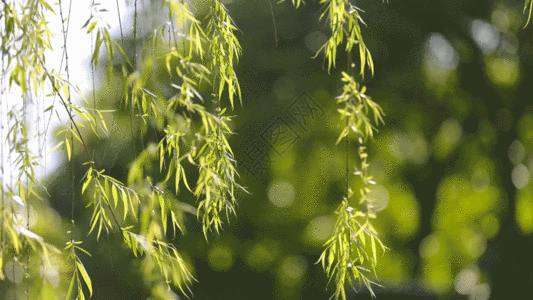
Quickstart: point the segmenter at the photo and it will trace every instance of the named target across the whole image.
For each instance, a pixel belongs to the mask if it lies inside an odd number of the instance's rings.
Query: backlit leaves
[[[360,61],[360,75],[364,76],[365,67],[368,67],[373,75],[373,61],[369,51],[366,46],[362,38],[361,32],[360,23],[365,24],[359,14],[360,9],[353,5],[347,0],[321,0],[320,2],[325,8],[319,19],[327,17],[331,31],[331,35],[327,42],[318,50],[316,56],[323,51],[328,62],[328,71],[335,65],[337,54],[337,48],[346,38],[346,46],[345,51],[351,54],[352,49],[354,45],[358,46]]]
[[[136,211],[140,200],[138,195],[133,189],[126,187],[119,181],[107,175],[103,174],[105,170],[98,171],[94,169],[92,163],[88,163],[89,167],[84,177],[84,182],[82,188],[82,193],[85,193],[86,189],[92,186],[93,192],[90,203],[86,207],[93,206],[93,213],[91,219],[91,224],[90,233],[97,228],[97,238],[99,238],[103,228],[108,233],[113,227],[113,222],[117,222],[114,210],[121,204],[123,209],[123,218],[125,221],[129,214],[136,218]]]
[[[235,169],[233,155],[225,136],[232,133],[229,128],[224,122],[228,117],[224,117],[219,121],[221,129],[217,132],[213,132],[205,141],[205,144],[202,146],[197,155],[199,163],[200,174],[194,194],[201,199],[198,208],[198,213],[202,215],[203,231],[207,239],[207,232],[214,230],[218,233],[223,223],[222,218],[224,212],[229,221],[229,214],[235,214],[236,199],[234,195],[236,189],[245,189],[235,182],[235,176],[237,173]]]
[[[171,285],[179,288],[182,293],[185,293],[184,288],[190,284],[194,279],[187,266],[175,247],[171,244],[155,239],[150,240],[144,236],[136,234],[127,230],[123,230],[123,236],[126,243],[132,250],[137,257],[145,254],[144,266],[150,274],[152,269],[157,269],[163,277],[165,282],[170,286]]]
[[[75,295],[77,300],[82,300],[87,299],[85,295],[84,288],[84,284],[89,292],[89,298],[92,297],[93,290],[92,287],[92,281],[89,276],[81,260],[77,255],[77,251],[83,252],[85,254],[91,256],[87,251],[79,246],[83,242],[71,240],[66,244],[65,250],[69,250],[68,260],[71,260],[74,267],[73,274],[67,293],[66,299],[71,299]]]
[[[525,2],[523,11],[525,14],[527,10],[528,15],[526,23],[524,26],[524,29],[528,25],[531,18],[531,16],[533,12],[533,1],[531,0],[525,0]]]
[[[371,295],[375,297],[372,288],[373,282],[369,278],[371,271],[376,271],[378,244],[382,251],[386,249],[379,239],[370,221],[377,217],[368,198],[369,186],[375,184],[367,173],[368,164],[367,160],[368,156],[364,142],[367,138],[372,138],[377,125],[383,121],[383,112],[379,105],[371,100],[365,93],[366,87],[360,87],[352,75],[342,71],[343,93],[336,98],[342,123],[345,124],[335,144],[351,136],[355,136],[359,142],[358,156],[361,163],[354,174],[360,178],[363,184],[359,190],[358,205],[350,206],[354,192],[348,185],[345,196],[336,212],[337,218],[333,235],[325,244],[325,249],[319,259],[329,278],[335,280],[335,293],[332,297],[346,299],[345,285],[349,284],[352,288],[356,280],[370,291]],[[359,14],[360,10],[348,1],[344,0],[321,0],[320,3],[325,5],[325,9],[320,18],[327,17],[332,34],[326,43],[321,47],[317,53],[324,51],[328,62],[328,72],[335,64],[337,53],[337,47],[346,39],[346,52],[351,57],[354,45],[358,46],[360,62],[360,75],[364,78],[364,71],[367,65],[373,75],[373,62],[369,51],[363,41],[359,24],[365,24]],[[348,169],[348,157],[346,167]],[[350,174],[347,174],[347,182]]]
[[[291,0],[293,5],[296,7],[294,8],[298,8],[302,2],[302,0]],[[287,0],[279,0],[278,3],[278,4],[283,3]]]
[[[87,34],[89,34],[96,29],[97,33],[92,56],[91,59],[91,64],[95,67],[98,65],[100,49],[103,41],[105,46],[108,60],[106,72],[107,83],[109,84],[111,79],[113,68],[115,54],[117,49],[122,55],[122,56],[129,66],[132,66],[131,62],[119,44],[114,40],[111,37],[108,30],[109,26],[104,20],[101,15],[101,13],[106,12],[106,9],[99,9],[99,3],[94,3],[91,8],[93,12],[90,17],[81,28],[87,28]]]
[[[215,72],[215,77],[218,81],[218,87],[215,87],[219,98],[220,98],[226,86],[228,90],[228,94],[232,108],[234,107],[233,100],[236,93],[241,100],[241,91],[234,68],[234,65],[237,63],[242,51],[240,44],[234,33],[237,29],[223,4],[219,1],[215,0],[211,8],[211,11],[208,17],[207,34],[210,46],[208,59],[210,68]]]
[[[202,41],[206,36],[201,26],[201,22],[197,20],[188,8],[187,4],[183,1],[173,0],[165,0],[162,5],[167,6],[169,13],[169,20],[175,21],[176,27],[181,28],[189,25],[189,32],[186,38],[189,43],[189,51],[188,56],[191,57],[194,52],[202,58],[203,58],[204,50],[202,45]],[[175,44],[177,43],[175,35],[174,37]]]
[[[90,64],[98,66],[102,44],[105,48],[107,84],[114,77],[114,65],[121,64],[123,104],[156,131],[157,141],[146,146],[130,167],[128,186],[97,168],[84,137],[90,134],[109,133],[102,111],[76,105],[75,96],[87,102],[79,90],[53,70],[46,70],[44,51],[50,48],[50,33],[43,13],[53,8],[45,1],[3,1],[2,53],[5,57],[8,87],[18,86],[24,94],[38,94],[47,84],[68,114],[69,126],[63,126],[56,137],[60,140],[56,147],[64,150],[69,161],[85,148],[87,170],[81,184],[81,192],[91,209],[90,232],[96,231],[98,240],[103,231],[110,234],[117,229],[121,230],[125,242],[136,256],[142,256],[144,275],[158,285],[164,282],[183,291],[194,280],[186,263],[175,247],[166,238],[170,228],[175,235],[183,229],[182,206],[171,193],[190,192],[198,198],[198,208],[195,212],[202,223],[203,233],[218,232],[236,209],[235,189],[243,189],[236,181],[235,161],[228,139],[232,133],[230,120],[220,102],[226,91],[232,108],[236,94],[241,101],[241,91],[235,68],[243,51],[235,33],[239,29],[221,1],[213,0],[204,22],[199,22],[183,0],[164,0],[161,4],[168,9],[169,40],[164,40],[163,27],[153,32],[153,46],[169,45],[162,56],[143,57],[144,65],[134,66],[118,43],[112,37],[103,16],[106,10],[92,4],[92,14],[83,26],[88,34],[96,35]],[[369,287],[368,270],[375,268],[378,248],[384,248],[370,222],[375,216],[365,199],[372,179],[366,175],[366,149],[361,145],[358,153],[362,162],[359,173],[364,183],[359,200],[360,208],[351,209],[348,196],[337,212],[339,216],[333,237],[328,242],[321,259],[328,274],[337,281],[336,296],[344,296],[344,283],[356,278]],[[328,70],[335,64],[338,45],[346,42],[346,52],[359,52],[361,75],[367,66],[373,72],[372,58],[362,39],[360,11],[347,0],[321,0],[325,7],[321,18],[327,17],[332,36],[322,48],[328,61]],[[377,123],[382,120],[382,109],[368,97],[351,76],[343,74],[344,92],[337,98],[341,118],[349,121],[338,140],[354,135],[359,138],[371,137]],[[64,249],[69,251],[73,277],[66,296],[84,299],[92,295],[92,281],[77,253],[86,251],[72,237]],[[42,246],[42,239],[27,229],[13,225],[13,219],[3,209],[2,218],[3,238],[19,253],[26,244],[45,253],[51,248]],[[24,126],[14,126],[9,144],[21,154],[17,162],[21,167],[21,174],[33,180],[34,157],[26,147],[27,138]],[[161,89],[151,83],[153,70],[166,68],[173,83]],[[15,185],[24,203],[32,188],[19,183]],[[303,1],[291,0],[294,6],[299,7]],[[50,112],[55,112],[54,104],[47,104]],[[526,7],[531,8],[531,0],[526,0]],[[129,227],[123,227],[125,222],[134,223]]]
[[[338,110],[341,116],[341,122],[348,121],[337,141],[337,144],[351,132],[357,136],[361,136],[364,138],[373,137],[373,133],[377,130],[374,124],[384,123],[383,118],[384,113],[380,106],[376,103],[372,101],[370,97],[365,94],[366,89],[365,87],[359,88],[359,84],[354,79],[346,73],[342,71],[342,80],[344,83],[343,93],[337,97],[337,104],[344,106]]]

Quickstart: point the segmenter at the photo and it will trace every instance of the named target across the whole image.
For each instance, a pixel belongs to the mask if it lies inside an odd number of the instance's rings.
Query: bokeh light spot
[[[20,283],[22,281],[24,274],[24,270],[21,264],[18,262],[12,260],[5,262],[4,269],[4,273],[8,280],[16,284]]]
[[[285,258],[281,264],[279,271],[279,275],[282,283],[287,285],[292,286],[296,284],[300,281],[307,270],[307,260],[301,256],[293,255]]]
[[[470,294],[471,292],[476,286],[479,279],[479,271],[475,268],[465,268],[456,276],[455,285],[455,289],[459,294],[466,295]]]
[[[334,225],[335,221],[331,216],[320,216],[313,219],[309,224],[306,229],[306,233],[307,239],[312,241],[314,243],[319,243],[321,244],[327,240],[330,236],[333,230]]]
[[[427,259],[433,257],[439,250],[440,246],[440,242],[438,237],[430,234],[423,239],[420,245],[420,256]]]
[[[496,236],[499,231],[500,227],[500,224],[498,218],[492,214],[489,213],[484,216],[481,222],[481,227],[483,232],[486,237],[486,238],[490,239]]]
[[[319,31],[315,31],[310,33],[305,37],[305,42],[307,47],[311,52],[316,53],[327,41],[327,37],[323,32]]]
[[[234,257],[233,252],[230,248],[225,245],[218,244],[213,246],[209,251],[208,256],[208,262],[211,268],[216,271],[228,271],[233,266],[234,262]]]
[[[503,86],[512,86],[516,84],[518,80],[519,76],[519,64],[518,59],[514,56],[509,57],[499,57],[491,59],[488,62],[486,70],[490,78],[495,84]]]
[[[268,197],[272,204],[278,207],[286,207],[292,204],[294,200],[294,195],[295,195],[293,186],[289,182],[283,181],[277,181],[270,185],[268,189]]]
[[[390,153],[395,157],[400,160],[409,160],[414,163],[420,165],[426,163],[429,157],[429,148],[424,137],[420,134],[416,133],[407,134],[403,134],[397,133],[392,138],[390,145]]]
[[[43,259],[40,268],[40,272],[42,278],[43,276],[43,281],[47,281],[54,288],[58,288],[60,283],[60,274],[58,265],[59,261],[57,257],[53,256],[54,257],[50,257],[49,263],[46,262],[46,259]]]
[[[508,30],[510,25],[510,21],[506,12],[497,9],[492,12],[491,19],[492,23],[497,27],[499,31],[504,32]]]
[[[497,47],[500,40],[500,36],[499,34],[492,25],[482,20],[477,19],[472,21],[471,26],[471,34],[474,40],[480,49],[485,52],[489,53],[493,51]]]
[[[285,77],[277,80],[274,84],[274,91],[277,98],[281,100],[293,100],[296,96],[296,85],[295,81],[289,78]]]
[[[469,296],[469,300],[486,300],[490,299],[491,290],[489,285],[487,283],[483,283],[474,287],[472,291]]]
[[[530,179],[530,173],[527,167],[526,167],[522,164],[519,165],[513,168],[511,176],[512,177],[512,181],[514,185],[517,189],[521,189],[525,188],[528,184]]]
[[[368,194],[368,200],[369,202],[372,206],[374,211],[380,211],[386,208],[389,202],[389,193],[387,189],[383,186],[379,185],[381,186],[376,186],[372,188]]]
[[[441,68],[445,70],[453,70],[457,67],[458,63],[458,58],[456,53],[454,49],[448,40],[438,33],[432,33],[428,40],[429,53],[431,54],[431,60],[435,62]]]
[[[514,141],[513,141],[508,150],[508,156],[513,165],[517,165],[521,163],[524,158],[525,154],[525,149],[523,145],[520,141],[516,140]]]
[[[254,269],[259,271],[268,268],[273,261],[278,257],[280,250],[279,243],[273,240],[267,238],[253,244],[247,251],[245,258],[247,263]]]
[[[460,139],[462,134],[462,128],[460,124],[457,120],[453,119],[449,119],[443,122],[433,142],[433,152],[436,157],[440,159],[447,157],[453,150],[455,146]]]
[[[467,245],[467,249],[472,258],[479,258],[485,251],[487,246],[487,242],[485,236],[481,234],[476,234],[471,237],[470,240]]]
[[[472,187],[476,192],[481,193],[487,190],[490,184],[490,178],[488,173],[486,169],[484,168],[479,168],[473,173],[471,181]]]
[[[518,191],[515,215],[516,221],[523,234],[529,234],[533,233],[533,199],[531,194],[528,189],[524,190]]]

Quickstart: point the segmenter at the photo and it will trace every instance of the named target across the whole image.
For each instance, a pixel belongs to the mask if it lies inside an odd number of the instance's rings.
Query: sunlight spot
[[[419,165],[425,163],[429,157],[429,148],[424,137],[420,134],[417,133],[405,134],[398,133],[394,135],[390,144],[390,153],[395,157],[401,160],[409,160],[414,163]]]
[[[208,253],[208,262],[211,268],[216,271],[227,271],[233,267],[234,261],[234,257],[233,252],[230,248],[225,245],[218,244],[213,246]]]
[[[501,10],[497,9],[492,12],[491,19],[492,23],[497,27],[499,31],[504,32],[505,32],[509,29],[510,23],[507,13]]]
[[[306,229],[306,235],[308,239],[314,242],[318,242],[322,243],[326,241],[330,236],[333,230],[335,221],[331,216],[319,216],[310,221]]]
[[[511,86],[515,85],[518,81],[520,73],[519,70],[519,62],[517,57],[514,54],[513,56],[499,57],[488,60],[486,72],[487,72],[490,78],[495,84],[505,86]]]
[[[471,237],[470,240],[466,246],[469,253],[473,258],[477,258],[479,257],[486,251],[487,243],[485,236],[482,234],[476,234]]]
[[[515,34],[509,33],[505,33],[502,37],[501,45],[501,49],[508,53],[512,54],[516,54],[518,49],[519,43],[519,41]]]
[[[323,32],[319,31],[315,31],[310,33],[305,37],[305,42],[307,47],[311,52],[316,53],[327,41],[327,37]]]
[[[466,295],[470,294],[476,286],[479,279],[479,271],[475,268],[465,268],[456,276],[455,283],[455,289],[459,294]]]
[[[439,67],[445,70],[452,70],[456,69],[459,61],[456,53],[454,49],[450,43],[445,37],[438,33],[432,33],[429,38],[428,42],[427,42],[431,56],[429,59],[437,63]]]
[[[295,81],[289,78],[285,77],[286,78],[281,78],[277,80],[274,84],[274,91],[277,98],[281,100],[293,100],[296,96],[296,85]]]
[[[533,231],[533,203],[531,195],[527,189],[521,191],[519,191],[516,200],[515,217],[516,221],[522,233],[525,235],[531,234]]]
[[[474,287],[469,296],[469,300],[488,300],[490,297],[491,291],[490,287],[487,283],[483,283]]]
[[[15,214],[13,220],[15,223],[20,224],[25,227],[27,226],[30,228],[34,227],[37,222],[38,217],[38,213],[35,210],[32,205],[28,205],[28,207],[26,208],[16,208],[15,210]],[[28,213],[27,209],[29,209],[29,223],[28,220]]]
[[[521,163],[524,158],[525,154],[525,149],[523,145],[520,141],[516,140],[514,140],[510,146],[508,150],[508,156],[513,165],[517,165]]]
[[[481,223],[482,230],[486,237],[486,238],[490,239],[496,236],[497,233],[499,232],[500,226],[498,218],[492,214],[488,213],[490,214],[485,215],[482,220]]]
[[[449,119],[443,122],[433,142],[433,153],[437,158],[442,159],[448,156],[454,149],[456,145],[460,139],[462,135],[462,129],[461,125],[457,120],[453,119]]]
[[[20,263],[12,260],[6,262],[4,268],[4,272],[8,280],[16,284],[20,283],[22,281],[24,273],[24,269]]]
[[[157,144],[156,144],[152,142],[150,144],[149,142],[147,149],[150,154],[157,154],[158,152]]]
[[[58,260],[56,256],[50,258],[50,264],[46,263],[46,261],[42,259],[42,263],[40,267],[40,272],[42,279],[43,277],[43,282],[48,281],[50,285],[54,288],[58,288],[60,283],[60,273],[58,265]]]
[[[499,34],[492,25],[482,20],[477,19],[472,21],[470,31],[471,29],[471,34],[474,40],[480,49],[485,52],[492,52],[497,46],[500,40],[500,36]]]
[[[471,183],[472,187],[476,192],[481,193],[487,190],[490,184],[490,178],[488,172],[483,168],[478,168],[473,174],[471,179]]]
[[[293,203],[295,194],[293,186],[289,182],[283,181],[277,181],[270,185],[268,189],[268,197],[272,204],[278,207],[287,207]]]
[[[307,270],[307,261],[304,257],[296,255],[292,255],[285,258],[281,264],[279,271],[280,273],[280,277],[282,278],[281,282],[286,285],[292,286],[296,284],[300,281]]]
[[[368,200],[371,204],[373,208],[373,210],[377,212],[382,210],[386,208],[389,202],[389,193],[387,189],[383,186],[378,186],[372,187],[368,195]]]
[[[521,189],[525,188],[528,184],[530,179],[530,173],[528,169],[522,164],[519,165],[513,168],[511,178],[512,176],[512,181],[514,185],[517,189]]]
[[[440,245],[439,239],[437,236],[433,235],[427,235],[422,241],[420,245],[420,256],[427,259],[433,257],[439,251]]]
[[[255,243],[250,247],[246,250],[245,259],[248,265],[257,271],[265,270],[267,268],[275,261],[280,253],[280,247],[279,242],[267,238]]]

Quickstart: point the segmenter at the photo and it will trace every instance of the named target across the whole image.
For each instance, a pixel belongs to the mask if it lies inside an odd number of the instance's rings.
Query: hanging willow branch
[[[363,78],[365,67],[368,67],[372,75],[374,71],[373,61],[371,55],[362,38],[360,23],[365,24],[358,12],[362,11],[347,0],[320,0],[320,4],[323,4],[325,8],[319,19],[323,19],[326,15],[331,31],[331,35],[327,42],[318,50],[316,56],[323,51],[328,62],[328,73],[331,66],[335,67],[337,48],[346,38],[346,44],[345,51],[351,53],[353,47],[356,45],[358,46],[360,62],[360,74]]]
[[[188,9],[186,1],[176,0],[161,1],[168,11],[174,38],[174,48],[169,45],[160,65],[166,68],[173,81],[168,88],[175,93],[170,98],[150,87],[147,75],[153,67],[148,60],[141,66],[135,49],[132,63],[119,44],[111,37],[101,9],[96,4],[91,7],[93,12],[84,26],[89,34],[97,30],[91,61],[92,69],[98,65],[101,45],[105,45],[107,58],[106,79],[109,84],[114,74],[113,66],[117,55],[121,56],[124,104],[139,117],[164,134],[155,147],[142,149],[132,165],[126,184],[96,169],[81,129],[87,124],[96,136],[99,128],[108,132],[101,110],[86,108],[75,104],[70,100],[75,94],[87,102],[79,90],[69,82],[68,70],[66,79],[44,67],[44,52],[50,49],[51,34],[44,12],[54,12],[46,0],[10,1],[5,0],[0,12],[2,44],[2,76],[7,81],[7,91],[2,80],[0,115],[10,118],[1,122],[12,126],[5,137],[2,130],[0,157],[8,156],[7,164],[2,163],[0,172],[4,181],[12,162],[19,173],[17,182],[1,186],[0,228],[0,279],[4,278],[4,254],[11,251],[14,257],[20,257],[26,247],[48,259],[48,254],[58,250],[21,223],[14,212],[16,205],[28,207],[27,199],[31,193],[35,176],[33,168],[38,163],[28,148],[27,126],[20,119],[20,111],[4,106],[7,92],[17,91],[21,97],[34,94],[44,94],[45,88],[51,89],[51,95],[59,97],[61,105],[67,112],[71,126],[59,130],[60,141],[56,147],[66,150],[68,160],[73,164],[75,139],[84,147],[89,160],[81,191],[93,210],[89,231],[97,231],[97,241],[103,232],[121,231],[123,240],[135,256],[142,257],[145,274],[159,274],[146,280],[153,286],[164,284],[176,287],[183,292],[194,280],[186,261],[167,239],[169,222],[175,235],[183,229],[183,214],[179,201],[172,196],[169,190],[179,193],[182,184],[199,199],[197,215],[202,221],[204,235],[221,230],[223,219],[236,212],[235,189],[243,188],[236,183],[235,161],[228,139],[231,134],[230,118],[221,104],[226,91],[232,109],[236,95],[242,101],[241,90],[235,69],[243,50],[235,34],[238,29],[225,6],[220,1],[211,0],[210,10],[203,23]],[[368,172],[368,156],[365,143],[372,138],[377,126],[383,122],[383,110],[366,94],[366,90],[349,71],[342,73],[343,91],[336,99],[341,120],[345,124],[336,143],[345,139],[357,141],[357,163],[347,175],[346,195],[336,211],[337,220],[332,237],[327,242],[319,260],[329,277],[335,280],[335,297],[346,299],[345,286],[357,280],[373,294],[371,273],[375,271],[379,250],[385,250],[372,223],[377,216],[368,194],[374,182]],[[352,52],[359,56],[359,75],[363,77],[366,69],[374,72],[372,57],[362,38],[360,9],[346,0],[319,0],[324,9],[319,19],[326,19],[331,35],[315,56],[323,52],[328,63],[328,73],[336,64],[338,47],[344,42],[350,71]],[[72,229],[65,250],[69,255],[67,261],[71,262],[72,280],[67,292],[67,299],[76,293],[79,299],[85,299],[84,289],[93,292],[90,276],[78,256],[80,252],[90,255],[74,238]],[[152,181],[153,174],[144,168],[153,161],[157,163],[164,179],[159,182]],[[213,89],[209,99],[214,99],[214,111],[210,111],[202,96],[204,83]],[[528,26],[533,10],[533,0],[525,0],[524,5]],[[194,169],[199,175],[195,185],[187,179],[187,168]],[[355,192],[349,184],[354,175],[362,184],[362,188]],[[134,41],[137,45],[137,1],[135,1]],[[290,0],[297,9],[305,1]],[[174,30],[174,24],[185,31],[178,35]],[[178,38],[189,47],[178,48]],[[63,29],[65,53],[67,25]],[[13,161],[10,154],[16,151],[20,155]],[[55,111],[53,103],[44,110]],[[159,42],[156,29],[153,43]],[[133,222],[133,226],[124,226],[125,221]],[[62,21],[68,21],[59,10]],[[4,138],[9,149],[4,150]],[[122,40],[122,26],[119,13]]]
[[[375,283],[369,279],[369,273],[374,272],[377,265],[377,248],[386,249],[380,240],[377,232],[371,224],[371,220],[377,218],[369,198],[370,186],[375,183],[367,172],[368,166],[366,148],[364,144],[367,138],[372,138],[378,122],[383,122],[383,110],[365,94],[365,87],[360,87],[351,73],[351,69],[356,65],[352,63],[352,50],[357,44],[360,66],[359,76],[364,77],[364,72],[367,67],[373,76],[374,67],[371,55],[362,38],[360,24],[365,24],[358,12],[362,11],[347,0],[321,0],[320,3],[324,5],[324,10],[319,19],[327,17],[331,32],[330,39],[317,51],[315,58],[322,50],[328,63],[328,71],[335,66],[338,47],[346,40],[345,52],[348,56],[348,73],[342,72],[343,92],[337,99],[337,104],[342,106],[338,110],[341,120],[346,123],[336,143],[346,138],[346,194],[336,212],[337,218],[332,237],[325,243],[325,249],[319,259],[329,278],[335,280],[335,289],[334,298],[346,299],[345,286],[348,284],[353,287],[356,280],[367,288],[374,298],[372,287]],[[357,155],[360,162],[354,173],[362,181],[363,186],[359,191],[359,200],[353,201],[355,193],[350,186],[349,157],[349,143],[348,138],[353,135],[356,137],[359,144]]]

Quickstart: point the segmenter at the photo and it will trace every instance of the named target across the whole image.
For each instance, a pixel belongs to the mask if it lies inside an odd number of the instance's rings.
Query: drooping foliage
[[[145,55],[143,44],[137,37],[138,26],[133,26],[134,35],[133,56],[125,46],[123,37],[113,38],[106,23],[105,9],[91,0],[91,16],[85,24],[87,36],[92,39],[91,69],[102,66],[101,47],[105,53],[106,86],[119,85],[121,92],[121,105],[129,114],[132,136],[141,135],[141,147],[133,161],[127,175],[127,182],[121,182],[103,169],[88,141],[90,137],[106,138],[115,134],[110,115],[117,113],[115,109],[101,108],[93,94],[93,104],[69,78],[69,50],[67,44],[70,17],[60,0],[57,8],[44,0],[3,1],[1,12],[2,52],[1,125],[10,128],[2,132],[1,141],[0,279],[5,279],[4,269],[8,261],[12,269],[22,266],[27,277],[38,272],[30,270],[34,260],[42,261],[45,268],[51,268],[51,254],[63,258],[61,268],[72,276],[69,285],[56,295],[79,299],[90,298],[93,293],[91,275],[82,263],[92,255],[81,246],[84,239],[119,236],[123,243],[141,262],[141,268],[154,294],[160,295],[161,287],[177,289],[186,294],[194,278],[190,265],[172,242],[172,238],[184,232],[183,216],[187,211],[195,213],[206,239],[222,230],[225,222],[238,212],[238,194],[247,190],[239,184],[235,157],[228,138],[232,135],[232,117],[227,112],[243,99],[236,69],[242,50],[238,38],[239,30],[222,0],[208,1],[206,15],[194,12],[185,1],[163,0],[161,10],[168,19],[166,24],[156,28],[143,40],[152,52]],[[365,144],[372,139],[384,116],[382,108],[368,96],[360,81],[368,69],[373,76],[374,66],[370,52],[363,40],[361,10],[348,0],[321,0],[320,20],[325,20],[330,31],[326,41],[314,57],[324,57],[329,72],[339,58],[337,50],[343,48],[348,60],[347,69],[339,80],[343,86],[342,93],[335,99],[342,126],[336,145],[346,142],[346,150],[339,146],[337,151],[346,151],[344,195],[336,211],[337,218],[332,235],[327,241],[319,261],[335,287],[334,297],[346,299],[345,287],[358,281],[374,295],[372,277],[378,263],[378,257],[386,248],[372,222],[377,217],[370,193],[374,182],[368,171],[369,163]],[[71,226],[64,249],[60,250],[57,241],[48,241],[30,229],[30,203],[46,197],[46,188],[39,188],[34,169],[47,154],[44,144],[50,120],[58,115],[59,110],[65,111],[68,118],[56,134],[59,143],[53,148],[65,152],[71,171]],[[61,19],[63,44],[62,65],[49,67],[45,52],[51,49],[52,32],[46,27],[52,14]],[[81,197],[85,208],[91,211],[88,238],[77,233],[74,211]],[[29,146],[28,102],[35,106],[41,120],[34,129],[39,144],[39,153],[33,153]],[[183,191],[197,197],[197,207],[185,209],[176,196]],[[84,177],[75,179],[74,166],[81,163],[73,159],[76,153],[84,153]],[[164,88],[153,85],[152,80],[161,69],[172,82]],[[146,145],[142,143],[150,128],[155,130],[158,143]],[[531,17],[533,1],[525,0],[524,11]],[[30,291],[30,279],[26,279],[26,293],[39,295],[43,291]],[[350,156],[349,143],[357,143],[357,154]],[[304,1],[292,0],[294,7],[299,8]],[[81,183],[80,192],[74,192],[77,181]],[[137,24],[137,0],[133,24]],[[140,123],[142,128],[134,133],[135,124]],[[113,82],[119,73],[120,83]]]

